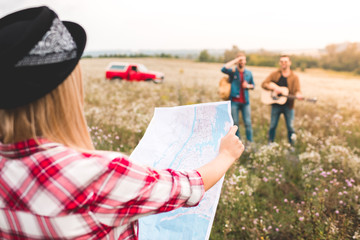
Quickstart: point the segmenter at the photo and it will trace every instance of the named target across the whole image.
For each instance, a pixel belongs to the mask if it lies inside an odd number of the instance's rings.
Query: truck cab
[[[131,81],[152,81],[155,83],[159,83],[163,82],[164,78],[164,74],[160,72],[150,71],[142,64],[133,63],[111,62],[106,69],[106,79],[109,80],[115,80],[115,79]]]

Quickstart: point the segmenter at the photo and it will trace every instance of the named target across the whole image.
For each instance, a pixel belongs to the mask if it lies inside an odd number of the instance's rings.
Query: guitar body
[[[261,95],[261,99],[262,103],[267,104],[279,104],[281,105],[285,104],[288,98],[289,90],[287,87],[280,87],[281,89],[281,94],[279,95],[275,94],[275,92],[271,90],[260,89],[262,90]]]
[[[219,86],[218,93],[221,99],[225,100],[229,100],[230,93],[231,89],[231,83],[229,83],[229,78],[226,74],[226,76],[222,77],[219,83]]]

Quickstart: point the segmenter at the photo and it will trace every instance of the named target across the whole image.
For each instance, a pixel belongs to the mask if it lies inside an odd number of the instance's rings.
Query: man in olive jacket
[[[290,57],[287,55],[282,55],[279,62],[280,66],[278,70],[273,72],[264,80],[261,87],[267,90],[271,90],[275,92],[275,94],[280,94],[282,91],[280,87],[287,87],[289,90],[289,95],[294,95],[298,99],[303,99],[300,88],[300,84],[298,76],[294,74],[292,70],[290,69],[291,63]],[[269,142],[274,142],[276,130],[278,123],[281,114],[284,114],[286,125],[288,132],[288,139],[290,144],[293,144],[294,139],[295,135],[295,131],[293,126],[294,116],[294,99],[289,98],[284,105],[272,104],[271,111],[271,119],[269,133]]]

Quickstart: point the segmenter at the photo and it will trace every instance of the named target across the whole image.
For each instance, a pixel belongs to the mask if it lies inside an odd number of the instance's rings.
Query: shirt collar
[[[4,144],[0,142],[0,156],[2,156],[8,158],[18,158],[25,157],[40,151],[51,148],[58,145],[58,144],[53,143],[48,140],[44,138],[37,138],[37,140],[33,139],[25,140],[27,141],[22,141],[15,143],[8,144]]]
[[[293,75],[293,72],[290,68],[290,72],[289,76]],[[282,76],[282,72],[280,68],[279,67],[278,71]]]

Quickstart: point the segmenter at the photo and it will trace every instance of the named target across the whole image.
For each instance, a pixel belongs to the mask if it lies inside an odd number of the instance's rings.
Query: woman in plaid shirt
[[[82,27],[72,22],[62,22],[53,11],[46,7],[37,7],[13,13],[0,19],[0,98],[0,239],[137,239],[137,219],[147,215],[169,211],[183,206],[187,207],[196,206],[200,201],[205,191],[212,187],[225,173],[235,160],[239,158],[244,149],[243,145],[235,134],[237,127],[232,127],[228,134],[222,139],[218,156],[209,163],[195,170],[190,171],[158,170],[132,163],[121,153],[95,151],[87,127],[83,111],[83,94],[81,70],[78,63],[85,46],[86,34]]]

